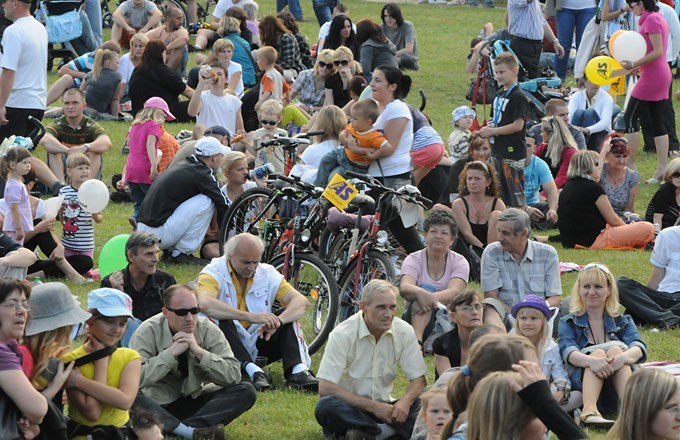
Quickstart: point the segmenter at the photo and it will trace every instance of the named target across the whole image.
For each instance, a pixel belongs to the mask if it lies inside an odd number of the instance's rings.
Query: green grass
[[[414,85],[408,101],[417,106],[421,103],[416,90],[423,89],[428,99],[426,111],[433,120],[434,126],[445,140],[451,130],[451,112],[455,107],[466,104],[464,96],[471,75],[464,73],[466,55],[469,49],[469,42],[486,22],[492,22],[497,29],[503,26],[505,8],[500,3],[496,9],[420,5],[405,2],[402,7],[405,18],[415,24],[419,45],[421,71],[408,73],[413,77]],[[229,438],[246,439],[278,438],[283,439],[322,439],[323,435],[313,416],[317,396],[284,390],[260,394],[254,408],[232,423],[227,430]],[[560,260],[584,264],[595,261],[607,264],[616,276],[626,276],[645,282],[650,272],[649,253],[640,251],[593,251],[566,249],[557,244]],[[132,204],[112,204],[104,212],[104,222],[96,227],[96,248],[100,249],[107,240],[118,234],[131,232],[127,219],[132,212]],[[679,331],[653,332],[643,328],[643,336],[649,346],[650,360],[680,360]],[[113,142],[113,147],[106,155],[103,179],[108,185],[112,175],[121,171],[125,161],[119,150],[130,125],[120,122],[103,122]],[[347,0],[351,16],[355,22],[365,17],[378,21],[382,3],[354,0]],[[310,1],[301,0],[304,14],[310,22],[300,23],[301,32],[315,42],[318,29]],[[187,282],[196,278],[199,268],[161,265],[160,269],[173,273],[179,282]],[[644,179],[651,177],[656,162],[653,154],[641,153],[638,159],[638,166]],[[656,187],[640,185],[636,203],[636,211],[642,214]],[[575,280],[576,274],[566,274],[562,278],[564,296],[569,294]],[[260,16],[274,13],[274,1],[260,1]],[[92,285],[82,287],[69,282],[71,289],[83,299]],[[175,135],[181,129],[191,129],[189,124],[169,124],[165,128]],[[284,382],[280,366],[273,366],[272,370],[276,383],[281,386]],[[434,365],[431,357],[426,360],[429,367],[428,383],[432,383],[434,376]],[[402,376],[397,382],[394,395],[398,397],[405,386],[405,381]],[[317,369],[321,356],[320,352],[313,357],[313,368]],[[44,159],[44,151],[41,146],[35,154]],[[51,83],[55,81],[56,75],[51,73],[49,79]]]

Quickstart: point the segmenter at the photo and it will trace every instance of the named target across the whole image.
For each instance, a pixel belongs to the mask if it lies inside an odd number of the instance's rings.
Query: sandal
[[[603,418],[601,414],[597,412],[592,412],[585,415],[581,415],[580,419],[580,423],[581,427],[585,428],[606,429],[610,429],[614,425],[615,421]]]

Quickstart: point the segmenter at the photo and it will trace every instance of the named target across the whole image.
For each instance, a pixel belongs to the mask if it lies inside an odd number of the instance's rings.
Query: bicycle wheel
[[[389,255],[379,250],[374,249],[370,249],[364,256],[358,283],[355,283],[357,266],[359,262],[359,258],[355,258],[348,264],[339,281],[340,291],[340,308],[338,316],[340,323],[354,314],[359,310],[359,305],[361,298],[361,292],[364,286],[370,281],[374,279],[381,279],[386,280],[392,283],[396,283],[396,276]],[[356,298],[354,295],[356,285]]]
[[[339,296],[337,284],[328,266],[315,255],[306,254],[296,254],[293,266],[289,268],[287,280],[297,290],[306,297],[310,304],[306,310],[304,316],[299,320],[308,343],[308,348],[310,355],[316,352],[323,346],[335,324],[338,310]],[[283,272],[284,260],[285,255],[281,254],[273,259],[270,264],[276,268],[279,272]]]
[[[219,237],[219,249],[222,254],[224,245],[229,238],[243,232],[249,232],[258,235],[264,232],[267,221],[277,218],[278,210],[278,204],[274,203],[277,194],[272,190],[267,188],[252,188],[242,193],[232,204],[225,215],[220,226]]]

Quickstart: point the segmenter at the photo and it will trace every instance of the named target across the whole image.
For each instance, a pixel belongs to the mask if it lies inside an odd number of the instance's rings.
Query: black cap
[[[228,130],[225,128],[221,126],[212,126],[205,131],[204,135],[213,135],[228,136],[229,134]]]

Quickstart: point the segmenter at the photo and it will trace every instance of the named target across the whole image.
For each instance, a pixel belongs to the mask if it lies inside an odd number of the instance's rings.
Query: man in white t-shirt
[[[4,32],[2,39],[2,73],[0,77],[0,141],[12,135],[28,136],[34,126],[28,121],[28,116],[32,116],[38,120],[42,119],[46,106],[47,84],[47,56],[48,46],[46,28],[30,14],[31,0],[5,0],[2,5],[5,17],[14,22]]]
[[[631,315],[636,322],[646,325],[653,325],[661,329],[674,328],[680,326],[680,257],[680,226],[673,226],[662,230],[656,238],[654,248],[650,258],[653,270],[651,275],[645,286],[634,279],[622,277],[617,280],[620,302],[626,309],[626,314]]]
[[[197,123],[207,127],[218,126],[225,127],[232,136],[239,134],[245,134],[241,112],[241,101],[236,97],[225,90],[225,86],[227,78],[224,66],[218,62],[212,62],[210,66],[210,72],[200,72],[197,88],[189,103],[188,114],[192,117],[196,117]]]

